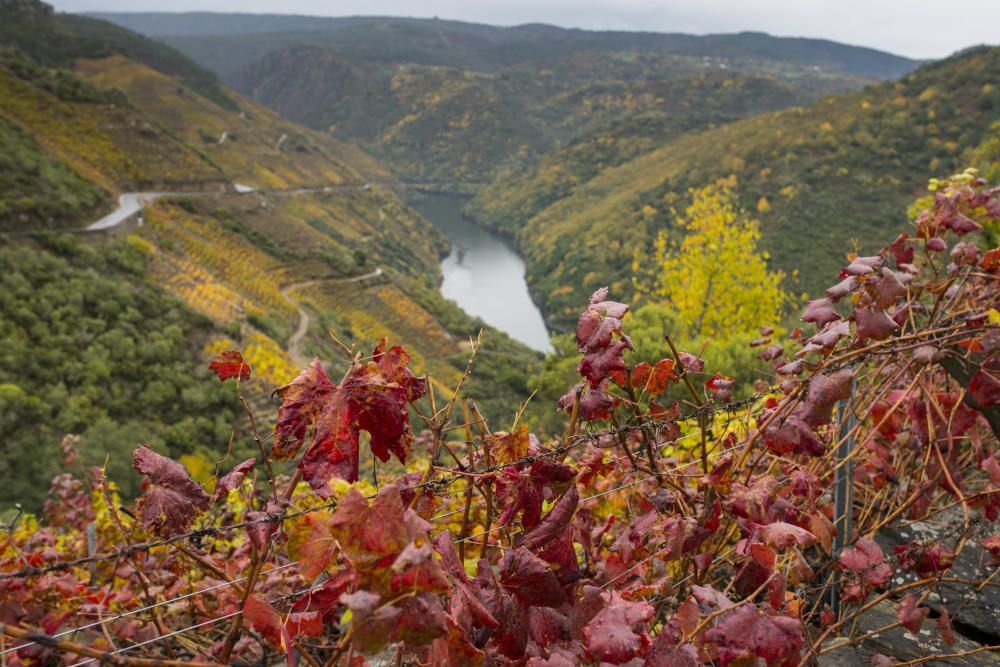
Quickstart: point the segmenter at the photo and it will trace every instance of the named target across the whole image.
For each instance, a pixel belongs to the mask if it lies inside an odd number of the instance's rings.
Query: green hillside
[[[869,80],[852,75],[810,72],[778,63],[747,63],[731,71],[696,58],[648,52],[580,52],[491,71],[449,66],[376,60],[313,46],[294,46],[267,54],[228,78],[237,89],[289,118],[355,143],[379,158],[403,180],[472,189],[493,178],[501,167],[530,163],[604,123],[624,122],[633,115],[670,113],[675,109],[705,107],[707,123],[814,100],[826,93],[858,88]],[[734,90],[749,91],[748,98],[741,102],[707,100],[704,79],[735,80]],[[729,105],[724,113],[716,115],[714,107]]]
[[[71,14],[55,14],[49,5],[31,0],[0,0],[0,44],[16,47],[44,66],[70,68],[77,59],[122,55],[146,65],[165,74],[178,77],[187,87],[226,107],[235,108],[234,100],[225,93],[216,76],[165,44],[152,40],[108,22]]]
[[[384,167],[357,149],[288,121],[219,84],[223,99],[194,91],[185,72],[199,67],[172,51],[185,67],[153,67],[114,40],[123,29],[108,25],[109,51],[81,50],[48,66],[44,49],[33,57],[8,36],[0,44],[0,256],[5,270],[0,291],[0,473],[18,482],[0,490],[0,507],[16,500],[35,506],[57,469],[59,440],[67,432],[79,433],[85,464],[101,464],[108,453],[123,468],[114,475],[129,487],[128,457],[118,455],[144,440],[175,456],[195,456],[203,467],[223,457],[234,421],[243,418],[233,395],[206,376],[206,365],[220,349],[240,348],[255,371],[243,388],[262,425],[274,417],[273,388],[289,382],[314,355],[331,361],[333,375],[349,363],[333,336],[367,354],[383,335],[409,348],[416,371],[429,374],[446,396],[467,364],[468,338],[485,326],[440,297],[438,261],[447,244],[431,225],[380,182],[390,179]],[[490,329],[486,349],[467,388],[487,412],[524,399],[537,353]],[[88,233],[82,228],[112,208],[117,194],[137,189],[171,193],[146,205],[141,226],[128,222],[110,232]],[[68,22],[38,3],[3,6],[37,39],[56,43]],[[148,39],[130,33],[124,44],[145,46]],[[232,443],[237,453],[255,445],[248,441]],[[236,183],[257,188],[248,194],[235,192]]]
[[[656,80],[637,86],[619,82],[597,85],[608,103],[606,113],[596,114],[583,130],[566,145],[545,153],[536,163],[509,165],[481,190],[465,210],[471,217],[507,234],[515,233],[534,215],[607,169],[625,162],[684,135],[778,108],[805,104],[816,97],[815,90],[775,76],[719,72],[706,73]]]
[[[741,205],[761,219],[764,245],[775,267],[801,274],[793,289],[815,293],[825,287],[843,261],[838,255],[844,238],[855,240],[859,251],[874,250],[906,227],[904,212],[914,196],[923,191],[928,175],[952,172],[966,164],[965,148],[978,145],[1000,113],[1000,49],[983,47],[922,68],[898,82],[882,83],[858,92],[829,97],[809,107],[769,113],[679,138],[624,164],[606,170],[531,217],[515,233],[527,260],[529,285],[552,323],[568,326],[580,302],[593,288],[609,282],[620,293],[632,290],[632,261],[642,264],[659,229],[673,229],[672,207],[683,208],[689,188],[705,185],[721,177],[736,176]],[[484,213],[481,222],[502,229],[507,225],[507,213],[487,218],[489,201],[518,200],[496,210],[529,209],[538,196],[530,177],[510,182],[531,185],[518,191],[497,184],[471,210]]]

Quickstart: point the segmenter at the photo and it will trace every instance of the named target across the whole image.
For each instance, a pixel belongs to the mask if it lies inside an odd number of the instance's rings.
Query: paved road
[[[146,204],[169,193],[154,192],[123,193],[119,198],[119,204],[118,208],[87,227],[87,231],[104,230],[113,228],[144,208]]]

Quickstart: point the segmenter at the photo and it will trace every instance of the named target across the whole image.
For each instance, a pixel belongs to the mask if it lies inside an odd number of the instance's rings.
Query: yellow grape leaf
[[[511,463],[527,455],[530,441],[528,428],[527,424],[523,423],[514,431],[509,433],[502,431],[493,434],[493,454],[500,463]]]

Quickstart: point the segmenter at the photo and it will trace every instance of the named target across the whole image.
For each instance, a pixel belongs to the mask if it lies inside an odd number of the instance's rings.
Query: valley
[[[167,41],[190,56],[102,20],[54,13],[40,4],[11,2],[2,34],[0,136],[34,180],[6,177],[0,226],[13,239],[31,239],[40,232],[109,226],[108,243],[125,245],[142,256],[145,279],[212,324],[193,346],[202,359],[227,346],[242,346],[257,371],[258,406],[267,410],[269,388],[289,381],[303,362],[317,355],[346,363],[339,343],[366,345],[384,336],[410,344],[415,366],[446,391],[460,379],[470,336],[487,324],[489,351],[466,387],[487,413],[506,402],[525,399],[541,381],[538,351],[552,351],[548,332],[571,328],[578,305],[601,284],[644,303],[636,287],[656,236],[684,204],[688,190],[734,175],[740,205],[761,218],[762,242],[774,266],[789,273],[788,290],[813,294],[837,262],[832,244],[846,235],[865,248],[884,241],[905,225],[903,211],[929,173],[958,169],[966,155],[957,149],[987,141],[999,94],[988,82],[1000,71],[995,50],[983,49],[927,66],[888,54],[815,40],[790,40],[752,33],[703,37],[569,31],[537,27],[501,29],[451,22],[366,18],[289,31],[287,19],[258,17],[187,22],[175,15],[102,16]],[[114,227],[135,212],[145,191],[143,226]]]
[[[651,667],[991,665],[1000,652],[1000,148],[1000,45],[977,45],[931,62],[823,39],[745,32],[696,34],[473,23],[448,19],[157,11],[65,13],[39,0],[0,0],[0,666],[161,666]],[[899,45],[903,26],[939,55],[1000,8],[948,6],[949,25],[929,23],[942,9],[904,3],[878,39],[857,24],[879,14],[873,7],[800,3],[731,3],[732,20]],[[567,4],[567,24],[611,26],[635,8]]]
[[[44,496],[58,458],[52,455],[65,431],[80,434],[85,464],[100,464],[114,438],[101,434],[111,419],[175,455],[216,461],[222,437],[214,430],[235,415],[218,411],[218,392],[209,400],[174,385],[136,371],[136,360],[117,349],[123,331],[133,332],[136,305],[127,305],[130,289],[147,299],[161,299],[180,327],[171,330],[170,367],[193,379],[204,378],[207,361],[221,348],[239,346],[256,369],[244,391],[264,422],[274,417],[273,389],[292,380],[303,363],[318,355],[345,369],[349,361],[337,341],[369,350],[382,336],[411,345],[415,368],[430,374],[441,391],[451,391],[465,366],[468,340],[485,325],[439,295],[439,258],[447,253],[448,241],[402,199],[394,176],[360,150],[291,123],[232,92],[177,52],[106,23],[51,13],[44,4],[27,2],[0,4],[5,44],[0,55],[0,127],[8,162],[0,161],[0,242],[5,252],[4,300],[0,305],[0,403],[5,450],[0,465],[4,477],[25,480],[0,494],[0,504],[16,498],[30,505]],[[21,292],[30,285],[41,290],[34,267],[56,264],[79,280],[109,255],[122,258],[106,266],[107,277],[122,284],[102,307],[120,314],[81,334],[40,335],[40,330],[60,331],[62,318],[87,318],[95,294],[74,282],[67,292],[71,305],[56,313],[47,299],[28,299]],[[529,393],[525,383],[538,354],[487,326],[488,355],[468,385],[485,413]],[[57,381],[38,359],[44,348],[49,362],[79,357],[88,370]],[[145,410],[120,412],[131,392],[152,391]],[[116,470],[124,490],[134,492],[135,472],[126,465]],[[68,403],[49,402],[56,383],[76,398]],[[98,398],[110,382],[120,401]],[[245,452],[252,442],[237,441],[234,451]],[[26,43],[14,34],[39,37]],[[89,42],[96,31],[104,42]]]
[[[400,180],[429,191],[470,195],[464,216],[513,240],[525,263],[528,286],[550,330],[565,331],[574,323],[576,305],[601,284],[609,284],[614,293],[635,293],[635,267],[643,265],[660,230],[672,232],[673,211],[684,205],[688,191],[734,175],[740,206],[760,218],[764,248],[775,268],[788,274],[787,288],[798,295],[815,295],[839,261],[832,247],[846,235],[863,251],[871,251],[906,227],[905,208],[922,191],[929,173],[954,171],[966,164],[966,151],[986,140],[999,108],[997,49],[977,49],[928,65],[878,52],[813,40],[789,40],[751,33],[699,37],[634,33],[567,31],[539,25],[500,29],[461,23],[367,17],[319,21],[306,31],[291,17],[204,15],[196,28],[192,15],[103,15],[175,45],[245,94],[286,116],[372,153]]]
[[[448,239],[452,247],[441,263],[442,276],[441,295],[456,302],[462,309],[534,349],[543,352],[551,351],[548,331],[542,316],[532,299],[525,281],[525,266],[513,244],[463,218],[461,213],[468,199],[451,195],[423,195],[415,205],[416,209]]]

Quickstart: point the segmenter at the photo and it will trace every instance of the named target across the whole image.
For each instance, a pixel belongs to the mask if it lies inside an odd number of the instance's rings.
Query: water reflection
[[[452,251],[442,262],[443,283],[440,290],[445,297],[454,301],[466,311],[536,350],[550,351],[549,335],[540,312],[531,299],[524,277],[525,272],[524,263],[510,243],[462,218],[461,211],[466,199],[444,195],[432,195],[415,206],[425,217],[448,237],[452,244]]]

